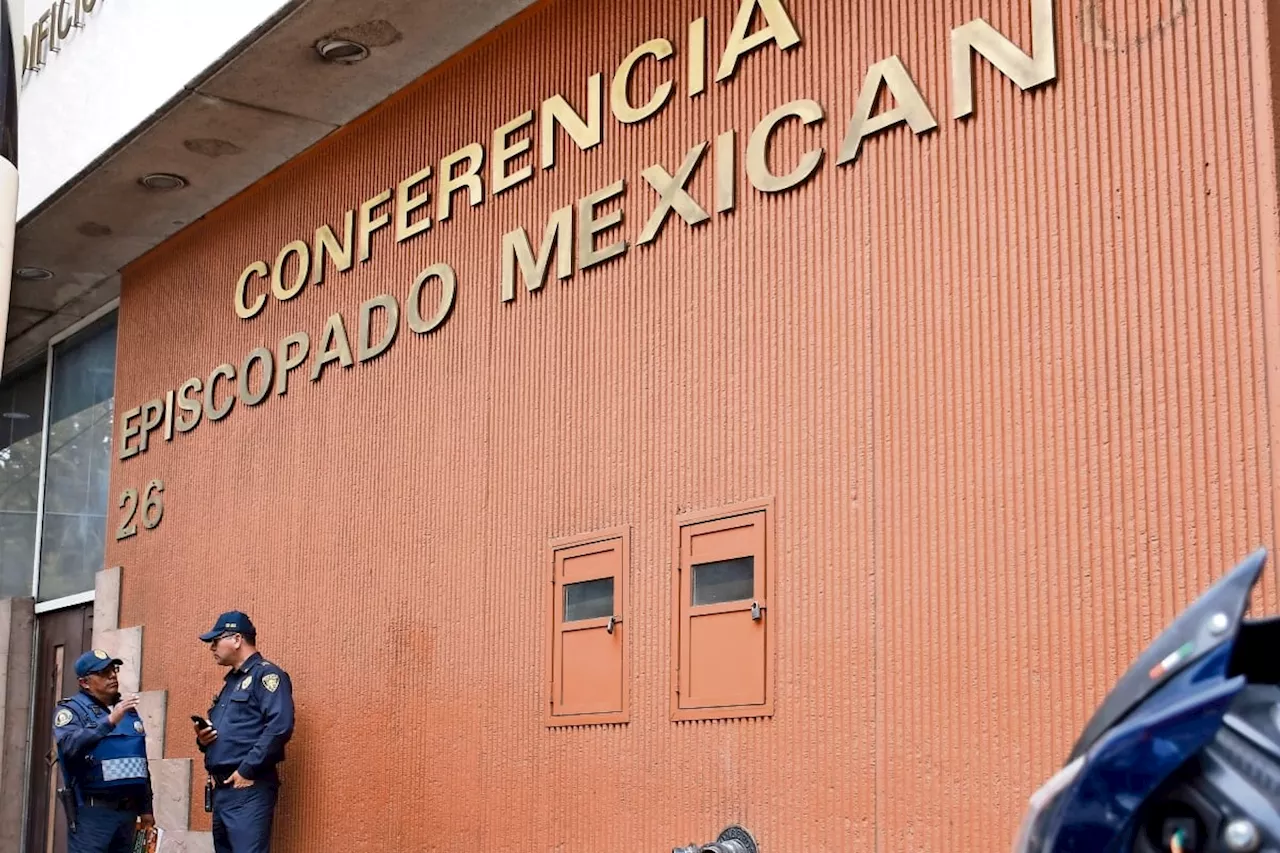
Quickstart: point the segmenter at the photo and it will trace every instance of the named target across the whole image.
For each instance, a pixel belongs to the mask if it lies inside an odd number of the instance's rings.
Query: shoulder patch
[[[61,727],[65,726],[71,722],[74,716],[73,712],[68,708],[63,707],[59,709],[55,717],[54,722],[54,727]]]
[[[134,722],[134,730],[139,734],[145,734],[145,728],[143,722],[140,720]]]
[[[262,677],[261,682],[268,692],[274,693],[278,688],[280,680],[279,674],[273,672]]]

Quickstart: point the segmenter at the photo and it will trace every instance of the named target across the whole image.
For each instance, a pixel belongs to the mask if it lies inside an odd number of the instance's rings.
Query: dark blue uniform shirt
[[[256,652],[238,668],[234,668],[226,675],[223,686],[209,711],[208,718],[217,733],[217,739],[207,747],[199,747],[205,755],[205,768],[212,773],[237,771],[245,779],[261,778],[271,773],[284,756],[284,746],[291,738],[294,727],[294,708],[290,678],[285,671]]]
[[[89,791],[83,777],[86,757],[91,756],[96,748],[115,728],[109,720],[110,710],[86,691],[81,690],[92,710],[91,718],[76,703],[65,700],[58,703],[54,721],[54,735],[66,773],[76,785],[79,800]],[[147,778],[135,784],[104,789],[114,796],[130,796],[139,799],[140,814],[151,814],[153,809],[153,794],[148,767]],[[135,711],[129,711],[119,725],[136,726],[138,734],[142,734],[142,721]]]

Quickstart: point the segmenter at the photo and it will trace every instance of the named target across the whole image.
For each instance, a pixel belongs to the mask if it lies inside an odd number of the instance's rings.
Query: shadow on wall
[[[295,726],[293,735],[286,747],[286,759],[279,765],[280,787],[272,830],[272,846],[287,846],[287,840],[295,835],[295,828],[303,822],[306,811],[306,802],[330,802],[325,786],[328,776],[321,767],[312,767],[313,751],[303,749],[301,745],[326,739],[331,733],[312,731],[312,720],[304,713],[302,703],[295,705]],[[331,768],[330,772],[342,772],[340,768]]]

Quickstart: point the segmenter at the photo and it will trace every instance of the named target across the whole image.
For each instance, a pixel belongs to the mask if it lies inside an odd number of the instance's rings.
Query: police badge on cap
[[[229,634],[240,634],[252,641],[256,635],[256,630],[248,615],[240,611],[229,611],[218,616],[211,629],[200,635],[199,639],[203,642],[209,642]]]
[[[123,661],[110,655],[101,649],[96,649],[85,652],[77,658],[74,667],[77,678],[83,678],[91,674],[103,671],[112,666],[123,666]]]

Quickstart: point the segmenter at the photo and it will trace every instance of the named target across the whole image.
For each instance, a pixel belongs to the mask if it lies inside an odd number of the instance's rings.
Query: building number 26
[[[141,501],[141,524],[146,530],[151,530],[158,526],[163,516],[163,497],[164,485],[162,481],[157,479],[150,482],[147,486]],[[118,507],[125,510],[125,515],[116,531],[115,540],[123,540],[136,535],[138,531],[135,515],[139,514],[139,498],[138,489],[128,488],[121,494]]]

